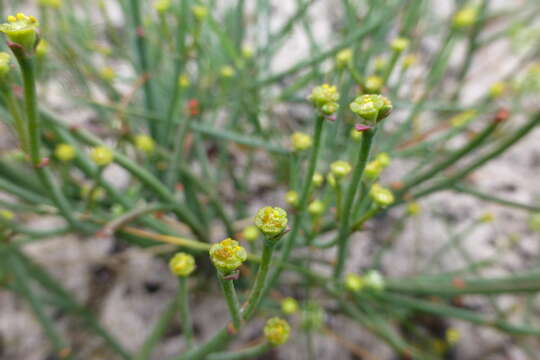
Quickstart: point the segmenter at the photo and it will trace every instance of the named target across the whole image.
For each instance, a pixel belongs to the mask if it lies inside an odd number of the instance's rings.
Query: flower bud
[[[19,13],[14,16],[9,16],[7,19],[7,23],[0,25],[0,31],[5,33],[10,41],[23,47],[28,53],[33,53],[38,38],[37,29],[39,24],[35,17],[31,16],[27,16],[22,13]]]
[[[391,161],[391,159],[387,152],[382,152],[378,154],[375,159],[379,162],[382,167],[384,168],[390,165]]]
[[[256,226],[251,225],[249,226],[245,227],[242,233],[244,240],[251,242],[255,241],[258,237],[260,233],[257,227]]]
[[[96,165],[101,166],[106,166],[110,164],[113,160],[114,159],[114,155],[112,151],[106,147],[104,146],[98,146],[93,148],[92,148],[90,152],[90,157],[91,159]]]
[[[242,47],[242,56],[246,59],[250,59],[253,57],[254,53],[253,49],[250,46],[246,45]]]
[[[363,280],[359,275],[352,273],[350,273],[346,275],[345,280],[345,286],[349,291],[354,292],[359,292],[362,288],[364,284],[363,285]]]
[[[286,229],[288,220],[286,211],[281,208],[277,207],[273,207],[267,206],[259,209],[255,217],[255,224],[260,231],[264,234],[267,239],[274,239],[278,237]]]
[[[486,212],[479,217],[478,221],[482,223],[489,223],[493,222],[495,218],[493,214],[489,212]]]
[[[490,87],[489,92],[489,96],[493,98],[497,98],[499,97],[505,92],[506,88],[506,84],[503,82],[496,82]]]
[[[311,93],[308,97],[308,100],[312,102],[314,106],[327,115],[329,115],[336,111],[339,106],[337,102],[339,99],[339,94],[337,90],[336,86],[331,86],[327,84],[323,84],[314,88]]]
[[[358,129],[354,128],[355,127],[351,128],[350,135],[351,139],[357,142],[361,140],[363,135],[363,133],[362,132],[357,130]]]
[[[418,60],[416,55],[414,54],[408,54],[410,55],[406,55],[403,59],[403,66],[404,68],[408,68],[415,64],[417,61]]]
[[[378,184],[374,184],[371,188],[369,194],[373,201],[378,205],[382,207],[385,207],[392,204],[394,202],[394,198],[393,194],[390,190],[383,187]]]
[[[278,346],[284,344],[288,340],[290,332],[290,327],[286,320],[276,317],[275,317],[268,320],[264,328],[264,332],[266,339],[270,344],[274,346]]]
[[[336,185],[336,179],[334,175],[331,172],[327,174],[327,180],[328,184],[332,187],[335,187]]]
[[[38,3],[41,6],[53,8],[57,9],[61,7],[61,0],[39,0]]]
[[[407,204],[407,214],[414,216],[418,215],[422,210],[421,204],[414,202]]]
[[[196,267],[194,257],[188,253],[179,252],[173,256],[169,262],[169,268],[172,273],[177,276],[182,277],[186,277],[190,275],[194,271]]]
[[[0,80],[4,77],[9,73],[10,69],[10,56],[8,53],[4,52],[0,52]]]
[[[49,46],[48,42],[44,39],[40,39],[40,40],[36,48],[36,56],[39,58],[43,58],[48,54],[49,50]]]
[[[6,220],[10,221],[14,219],[14,217],[15,217],[13,212],[9,210],[5,209],[0,209],[0,217]]]
[[[351,171],[351,165],[346,161],[339,160],[334,162],[330,165],[331,172],[338,181],[348,175]]]
[[[325,206],[323,202],[319,200],[315,200],[309,204],[307,209],[309,214],[314,217],[316,217],[320,216],[324,214],[325,208]]]
[[[454,345],[458,342],[461,337],[461,335],[459,331],[457,329],[453,328],[450,328],[446,330],[445,334],[445,338],[448,344],[453,345]]]
[[[383,170],[383,166],[382,165],[379,161],[375,160],[370,162],[366,165],[366,166],[364,170],[364,175],[367,179],[372,180],[373,180],[379,177],[379,176]]]
[[[473,25],[477,20],[478,12],[476,7],[472,6],[466,6],[460,10],[454,15],[453,20],[453,26],[458,29],[462,29],[467,28]]]
[[[319,172],[315,172],[312,179],[313,186],[318,187],[320,187],[322,184],[324,180],[324,177]]]
[[[190,83],[190,80],[187,74],[182,74],[179,76],[178,83],[178,84],[180,87],[185,89],[185,88],[189,87]]]
[[[153,6],[156,11],[161,14],[163,14],[165,13],[170,9],[171,5],[171,0],[158,0],[154,2]]]
[[[291,142],[293,151],[297,152],[302,151],[308,149],[312,146],[312,139],[310,135],[300,132],[296,132],[292,134],[291,138]]]
[[[381,77],[377,76],[369,76],[366,80],[364,84],[365,91],[368,93],[379,93],[384,85],[383,80]]]
[[[135,136],[135,140],[134,138],[136,148],[143,152],[148,153],[152,153],[155,149],[155,143],[153,139],[149,136],[144,134],[142,134]]]
[[[208,14],[208,10],[205,6],[199,5],[193,5],[191,9],[193,14],[198,21],[202,21],[206,18]]]
[[[104,80],[109,83],[115,80],[117,75],[115,71],[111,67],[107,66],[103,67],[102,67],[99,72],[99,76]]]
[[[373,125],[379,121],[387,117],[390,113],[392,109],[392,105],[390,101],[385,97],[380,95],[374,94],[369,95],[363,95],[356,98],[350,105],[350,109],[355,113],[361,117],[369,123],[367,124]]]
[[[72,160],[76,157],[76,149],[72,146],[68,144],[58,144],[55,149],[54,153],[57,159],[58,158],[60,161],[64,162],[68,162]]]
[[[282,312],[288,315],[290,315],[298,311],[298,304],[296,300],[291,297],[287,297],[281,301],[281,308]]]
[[[231,78],[235,75],[235,71],[233,67],[229,65],[226,65],[222,67],[221,66],[220,73],[223,78]]]
[[[219,272],[224,275],[227,275],[238,269],[247,258],[247,253],[245,249],[237,243],[238,242],[230,238],[224,240],[211,246],[209,252],[211,260],[214,265]]]
[[[292,189],[285,194],[285,200],[290,206],[294,207],[298,205],[299,197],[298,193]]]
[[[363,279],[365,286],[373,290],[380,291],[384,290],[385,286],[385,282],[383,276],[378,271],[374,270],[369,270],[363,277]]]
[[[352,63],[353,56],[353,52],[352,49],[348,48],[338,52],[336,56],[336,67],[339,69],[343,69],[349,67]]]
[[[404,51],[409,45],[409,40],[400,36],[392,41],[391,46],[392,50],[399,53]]]

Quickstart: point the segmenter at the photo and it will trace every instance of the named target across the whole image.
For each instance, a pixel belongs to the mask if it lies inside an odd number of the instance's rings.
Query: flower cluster
[[[310,135],[300,132],[296,132],[292,134],[291,139],[291,143],[293,151],[298,152],[308,149],[312,146],[312,139]]]
[[[267,340],[270,344],[274,346],[278,346],[286,343],[289,337],[290,333],[290,327],[286,320],[276,317],[275,317],[268,320],[264,328],[264,333]]]
[[[391,160],[390,156],[387,153],[383,152],[377,155],[375,159],[367,164],[365,169],[364,174],[367,179],[372,180],[378,178],[382,171],[390,164]]]
[[[224,275],[227,275],[238,269],[247,258],[247,252],[238,242],[230,238],[224,240],[211,246],[209,252],[211,260],[218,271]]]
[[[362,95],[358,97],[350,104],[350,108],[354,113],[358,115],[366,121],[371,126],[382,120],[388,116],[392,110],[392,105],[390,101],[385,97],[381,95],[373,94],[367,95]]]
[[[4,32],[12,43],[19,45],[29,52],[33,52],[38,39],[37,30],[39,24],[36,18],[32,16],[27,16],[23,13],[19,13],[14,16],[9,16],[7,19],[7,23],[0,25],[0,32]]]
[[[385,188],[378,184],[374,184],[371,188],[369,194],[369,195],[377,206],[385,207],[391,205],[394,201],[394,195],[389,189]]]
[[[334,113],[338,110],[339,106],[337,102],[339,100],[340,96],[337,90],[336,86],[331,86],[328,84],[324,84],[314,88],[308,98],[313,104],[313,105],[323,113],[327,115],[330,115]]]
[[[273,207],[267,206],[259,209],[255,217],[255,224],[260,231],[265,235],[267,239],[276,239],[283,233],[287,226],[288,220],[286,211],[281,208],[277,207]]]
[[[169,268],[172,273],[177,276],[182,277],[186,277],[190,275],[196,268],[195,261],[192,255],[185,253],[181,252],[174,255],[171,259],[169,263]]]

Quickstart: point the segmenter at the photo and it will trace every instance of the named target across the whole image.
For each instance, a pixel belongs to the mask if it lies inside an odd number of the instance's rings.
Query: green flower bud
[[[182,277],[186,277],[190,275],[194,271],[196,267],[194,257],[188,253],[179,252],[173,256],[169,262],[169,266],[171,273],[177,276]]]
[[[190,84],[190,80],[188,75],[186,74],[181,74],[178,79],[178,85],[182,88],[188,88]]]
[[[299,197],[298,193],[292,189],[285,194],[285,201],[290,205],[294,207],[298,205]]]
[[[35,51],[38,58],[43,58],[48,54],[49,50],[49,46],[48,42],[44,39],[40,39]]]
[[[364,175],[367,179],[372,180],[373,180],[379,177],[383,169],[383,167],[379,161],[375,160],[370,162],[366,165],[366,166],[364,170]]]
[[[203,20],[207,17],[208,13],[208,9],[204,6],[200,5],[193,5],[191,9],[193,14],[198,21],[202,21]]]
[[[320,216],[324,214],[325,208],[325,206],[323,202],[319,200],[315,200],[309,204],[307,209],[309,214],[314,217],[316,217]]]
[[[351,139],[357,142],[361,140],[363,135],[364,134],[360,131],[359,131],[353,127],[350,132],[350,135]]]
[[[14,219],[14,217],[15,217],[13,212],[9,210],[5,209],[0,209],[0,217],[6,220],[10,221]]]
[[[456,329],[454,328],[450,328],[446,330],[445,334],[445,338],[448,344],[450,345],[454,345],[460,340],[461,336],[460,332]]]
[[[68,162],[72,160],[76,157],[76,149],[72,146],[68,144],[58,144],[55,149],[54,153],[56,157],[57,158],[61,161],[64,162]]]
[[[453,20],[453,26],[458,29],[462,29],[467,28],[473,25],[477,21],[478,11],[476,7],[472,6],[466,6],[460,10],[454,15]]]
[[[242,233],[243,239],[249,242],[252,242],[256,240],[260,234],[260,233],[257,227],[252,225],[245,227]]]
[[[93,148],[92,148],[90,152],[90,157],[91,159],[96,165],[101,166],[106,166],[110,164],[113,160],[114,159],[114,155],[112,151],[106,147],[102,146],[98,146]]]
[[[376,157],[376,161],[378,161],[383,168],[389,166],[391,162],[391,159],[387,152],[380,152]]]
[[[39,24],[35,17],[26,15],[22,13],[19,13],[14,16],[9,16],[7,19],[7,23],[0,25],[0,31],[5,33],[10,41],[23,47],[28,53],[33,53],[38,38],[37,29]]]
[[[286,320],[276,317],[275,317],[268,320],[264,328],[264,332],[266,339],[270,344],[274,346],[278,346],[286,343],[289,337],[290,333],[290,327]]]
[[[385,207],[392,204],[394,201],[394,197],[391,191],[390,190],[383,187],[378,184],[374,184],[371,188],[369,194],[372,199],[376,204],[380,206]]]
[[[110,66],[105,66],[100,69],[99,74],[100,77],[107,82],[112,82],[116,79],[117,75],[113,68],[109,67]]]
[[[367,93],[376,93],[380,92],[384,84],[382,78],[378,76],[369,76],[366,80],[364,84],[364,87]]]
[[[384,290],[385,286],[385,282],[383,277],[378,271],[374,270],[371,270],[368,272],[363,276],[363,280],[366,287],[376,291],[380,291]]]
[[[286,211],[281,208],[277,207],[273,207],[267,206],[259,209],[255,217],[255,224],[260,231],[265,235],[267,239],[272,238],[277,238],[286,229],[288,220]]]
[[[493,98],[497,98],[501,96],[505,91],[507,86],[506,85],[504,82],[496,82],[490,87],[489,92],[489,96]]]
[[[368,95],[363,95],[356,98],[350,105],[350,109],[355,113],[361,117],[369,123],[367,124],[373,125],[387,117],[390,113],[392,109],[392,105],[390,101],[385,97],[380,95],[374,94]]]
[[[422,210],[421,204],[414,202],[407,204],[407,214],[414,216],[418,215]]]
[[[211,246],[209,252],[211,260],[214,265],[219,272],[224,275],[227,275],[238,269],[247,258],[247,253],[245,249],[237,243],[238,242],[230,238],[224,240]]]
[[[353,56],[353,52],[352,49],[348,48],[337,53],[336,58],[336,68],[341,69],[349,67],[352,63]]]
[[[336,185],[336,179],[334,175],[331,172],[327,174],[327,180],[328,184],[332,187],[335,187]]]
[[[318,187],[320,187],[322,184],[324,180],[324,177],[319,172],[315,172],[313,176],[312,183],[313,181],[313,186]]]
[[[232,78],[235,74],[236,73],[233,67],[229,65],[226,65],[222,67],[221,66],[220,73],[223,78]]]
[[[9,73],[10,69],[10,56],[9,54],[4,52],[0,52],[0,80],[4,77]]]
[[[290,315],[297,312],[298,310],[298,304],[296,300],[294,298],[290,297],[286,297],[286,298],[282,300],[281,305],[282,312],[288,315]]]
[[[409,40],[405,38],[401,37],[397,37],[399,38],[394,39],[391,44],[391,48],[396,52],[403,52],[409,45]]]
[[[155,143],[153,139],[149,136],[144,134],[140,134],[140,135],[135,136],[134,140],[136,148],[141,151],[147,153],[152,153],[155,149]]]
[[[337,180],[339,180],[344,177],[348,175],[351,171],[351,165],[346,161],[339,160],[334,162],[330,165],[331,172]]]
[[[364,284],[364,282],[362,278],[358,275],[353,273],[350,273],[346,275],[345,280],[345,286],[349,291],[354,292],[358,292],[363,288]]]
[[[339,106],[337,103],[340,97],[338,92],[336,86],[331,86],[327,84],[323,84],[314,88],[308,98],[314,105],[317,108],[324,113],[328,115],[332,114],[337,110]]]
[[[159,13],[161,14],[165,13],[170,9],[171,5],[171,0],[156,0],[153,5],[155,10]]]
[[[312,138],[310,135],[300,132],[296,132],[292,134],[291,138],[291,142],[293,151],[297,152],[302,151],[308,149],[312,146]]]

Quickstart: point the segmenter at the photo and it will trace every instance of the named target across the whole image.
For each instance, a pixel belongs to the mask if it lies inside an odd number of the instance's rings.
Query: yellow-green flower
[[[371,93],[376,93],[380,92],[384,84],[383,82],[383,78],[379,76],[374,75],[366,78],[364,85],[366,92]]]
[[[250,46],[246,45],[242,47],[242,56],[246,59],[250,59],[252,58],[254,54],[253,50]]]
[[[297,192],[293,190],[289,190],[285,195],[285,200],[289,205],[293,206],[293,207],[298,205],[299,196]]]
[[[169,268],[172,273],[177,276],[183,277],[187,277],[196,269],[195,260],[193,256],[187,253],[179,252],[173,256],[169,262]]]
[[[293,151],[297,152],[302,151],[308,149],[312,146],[312,137],[309,135],[305,133],[300,132],[296,132],[292,134],[291,139],[291,143]]]
[[[110,164],[113,160],[114,159],[114,155],[112,151],[108,148],[104,146],[98,146],[93,148],[92,148],[90,152],[90,157],[91,159],[96,165],[101,166],[106,166]]]
[[[286,229],[288,220],[286,211],[279,207],[275,207],[267,206],[259,209],[255,217],[255,224],[260,231],[268,238],[274,238],[281,234]]]
[[[394,202],[394,195],[389,189],[385,188],[378,184],[374,184],[371,188],[369,194],[373,201],[378,205],[384,207],[390,205]]]
[[[364,175],[367,179],[372,180],[373,180],[379,177],[379,176],[383,170],[383,166],[382,165],[378,160],[374,160],[374,161],[369,162],[366,166],[364,170]]]
[[[363,277],[363,281],[366,287],[367,287],[373,290],[380,291],[384,290],[385,286],[385,282],[383,276],[378,271],[374,270],[369,270]]]
[[[99,74],[102,79],[108,82],[111,82],[115,80],[117,76],[117,75],[113,68],[109,67],[110,66],[105,66],[100,69]]]
[[[495,98],[497,98],[501,96],[505,91],[507,86],[506,87],[506,83],[502,82],[496,82],[490,87],[489,92],[490,97]]]
[[[247,258],[247,252],[238,242],[230,238],[224,240],[211,246],[209,252],[211,260],[214,265],[219,272],[225,275],[232,273],[234,270],[238,269]]]
[[[179,77],[178,81],[178,85],[182,88],[186,88],[189,87],[190,84],[190,80],[187,74],[181,74]]]
[[[351,164],[346,161],[339,160],[330,164],[331,173],[333,174],[337,181],[338,180],[348,175],[351,171]]]
[[[323,175],[318,172],[315,172],[312,179],[313,185],[316,187],[320,187],[322,184],[324,180],[324,179]]]
[[[459,331],[457,329],[453,328],[448,328],[450,329],[447,329],[445,334],[445,338],[448,344],[453,345],[454,345],[458,342],[461,337],[461,335]]]
[[[330,172],[329,174],[328,172],[326,179],[327,177],[327,182],[331,187],[335,187],[336,185],[336,179],[334,175]]]
[[[153,5],[155,10],[159,13],[163,14],[169,10],[171,6],[171,1],[169,0],[156,0]]]
[[[345,286],[349,291],[353,292],[357,292],[361,290],[364,285],[364,282],[362,278],[358,275],[354,273],[350,273],[346,275],[345,280]]]
[[[39,5],[47,7],[56,8],[60,8],[62,4],[61,1],[62,0],[39,0],[38,3]]]
[[[478,9],[473,6],[466,6],[460,10],[454,15],[453,20],[453,26],[456,28],[461,29],[469,27],[474,24],[477,20],[478,13]]]
[[[325,209],[325,206],[323,202],[319,200],[314,200],[309,204],[307,209],[309,214],[314,217],[316,217],[320,216],[324,213]]]
[[[381,95],[375,94],[371,94],[369,95],[363,95],[356,98],[350,105],[350,109],[365,120],[371,125],[375,124],[377,122],[382,120],[388,116],[392,110],[392,105],[390,101],[385,97]]]
[[[281,309],[284,314],[289,315],[290,315],[297,312],[298,310],[298,303],[294,298],[290,297],[285,297],[281,302]]]
[[[260,233],[257,227],[253,225],[252,225],[245,227],[242,233],[243,238],[247,241],[250,242],[254,241],[258,238]]]
[[[35,17],[26,15],[22,13],[19,13],[14,16],[9,16],[7,19],[7,23],[0,25],[0,31],[5,33],[10,41],[23,47],[27,51],[32,53],[36,44],[37,36],[37,29],[39,24]]]
[[[5,209],[0,209],[0,217],[1,217],[6,220],[12,220],[14,219],[14,215],[12,211]]]
[[[268,320],[264,328],[264,332],[266,339],[270,344],[274,346],[278,346],[284,344],[288,340],[290,332],[290,327],[286,320],[276,317],[275,317]]]
[[[76,157],[76,149],[72,146],[68,144],[62,143],[63,144],[58,144],[55,149],[54,153],[56,157],[57,158],[63,162],[68,162],[72,160]]]
[[[330,115],[337,111],[339,107],[337,102],[340,96],[337,90],[336,86],[331,86],[328,84],[324,84],[314,88],[308,98],[314,105],[317,108],[325,114]]]
[[[489,223],[493,222],[495,218],[493,214],[494,213],[486,212],[479,217],[478,221],[482,223]]]
[[[376,161],[378,161],[382,167],[386,167],[390,165],[391,161],[391,159],[388,153],[384,152],[380,152],[376,157]]]
[[[418,60],[416,55],[414,54],[408,54],[410,55],[406,55],[403,59],[403,66],[404,68],[408,68],[415,64],[417,61]]]
[[[200,5],[193,5],[191,9],[193,14],[198,21],[202,21],[203,20],[207,17],[208,13],[208,9],[204,6]]]
[[[409,45],[409,40],[405,38],[401,37],[397,37],[399,38],[394,39],[391,44],[391,48],[396,52],[403,52]]]
[[[420,204],[416,202],[412,202],[407,205],[407,213],[412,216],[416,216],[418,214],[422,211],[422,208]]]
[[[39,58],[43,58],[44,57],[48,54],[49,50],[49,46],[48,42],[44,39],[40,39],[40,40],[36,48],[36,54]]]
[[[363,135],[363,133],[362,132],[357,130],[358,129],[354,128],[355,127],[351,128],[350,135],[351,139],[352,139],[357,142],[361,140]]]
[[[236,73],[233,67],[229,65],[224,65],[226,66],[221,67],[220,72],[221,76],[225,78],[232,78],[235,74]]]
[[[143,134],[142,134],[135,136],[135,140],[134,138],[136,148],[146,153],[152,153],[155,149],[155,142],[150,136]]]
[[[336,58],[336,67],[339,69],[347,68],[348,66],[352,64],[353,54],[353,53],[352,49],[348,48],[342,50],[337,53]]]
[[[9,73],[10,69],[10,56],[9,54],[4,52],[0,52],[0,79],[7,75]]]

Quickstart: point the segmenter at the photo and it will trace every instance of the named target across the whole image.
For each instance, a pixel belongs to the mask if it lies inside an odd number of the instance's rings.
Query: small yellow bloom
[[[264,333],[267,340],[270,344],[274,346],[278,346],[284,344],[288,339],[290,332],[290,327],[286,320],[276,317],[275,317],[268,320],[264,328]]]
[[[350,105],[351,111],[358,115],[368,122],[371,126],[377,122],[382,120],[388,116],[392,110],[392,104],[389,99],[381,95],[375,94],[369,94],[367,95],[362,95],[356,98]]]
[[[56,9],[60,8],[62,4],[61,1],[62,0],[39,0],[38,3],[40,5],[46,7],[56,8]]]
[[[394,39],[391,44],[391,48],[396,52],[403,52],[409,45],[409,40],[405,38],[401,37],[397,37],[399,38]]]
[[[19,13],[14,16],[9,16],[7,19],[7,23],[0,25],[0,31],[5,33],[10,41],[23,47],[26,51],[33,52],[37,38],[37,29],[39,24],[35,17],[26,15],[22,13]]]
[[[319,200],[314,200],[309,204],[307,209],[309,214],[314,217],[316,217],[320,216],[324,213],[325,209],[325,206],[323,202]]]
[[[246,59],[250,59],[253,57],[254,53],[253,49],[250,46],[246,45],[242,47],[242,56]]]
[[[204,6],[200,5],[193,5],[191,9],[193,14],[198,21],[202,21],[203,20],[207,17],[208,13],[208,9]]]
[[[495,218],[493,214],[488,212],[487,212],[483,214],[478,218],[479,222],[485,223],[489,223],[493,222]]]
[[[445,337],[448,344],[453,345],[454,345],[460,340],[461,336],[460,332],[456,329],[454,328],[450,328],[446,330]]]
[[[350,138],[357,142],[361,140],[363,135],[363,133],[362,132],[357,130],[353,127],[350,132]]]
[[[363,278],[354,273],[350,273],[346,275],[345,280],[345,285],[348,290],[352,292],[357,292],[361,290],[363,288],[364,284]]]
[[[243,230],[242,235],[245,240],[249,242],[255,241],[258,237],[260,233],[257,227],[253,225],[249,225],[251,226],[248,226]]]
[[[105,197],[106,193],[104,189],[100,187],[95,188],[86,184],[81,187],[81,196],[86,199],[90,198],[91,201],[94,202],[102,201]],[[89,193],[92,191],[92,194]]]
[[[337,102],[340,96],[337,90],[336,86],[331,86],[328,84],[324,84],[314,88],[308,98],[314,105],[317,108],[325,114],[330,115],[337,111],[339,107]]]
[[[224,240],[211,246],[209,252],[211,260],[214,265],[219,272],[225,275],[229,274],[241,266],[243,262],[247,259],[247,253],[245,249],[237,243],[238,242],[230,238]]]
[[[171,5],[171,1],[169,0],[158,0],[154,2],[153,6],[156,11],[161,14],[165,13],[166,12],[170,9]]]
[[[323,175],[318,172],[315,172],[312,179],[313,185],[313,186],[318,187],[320,187],[322,184],[324,180],[324,179]]]
[[[10,56],[8,53],[4,52],[0,52],[0,79],[2,78],[9,73],[10,69]]]
[[[155,142],[150,136],[143,134],[141,134],[136,136],[134,140],[136,148],[146,153],[152,153],[155,149]]]
[[[507,85],[506,87],[506,83],[502,82],[496,82],[490,87],[489,92],[490,97],[495,98],[497,98],[501,96],[505,92]]]
[[[473,6],[466,6],[460,10],[454,15],[453,20],[453,26],[459,29],[467,28],[474,24],[477,20],[478,12],[477,8]]]
[[[169,262],[169,268],[172,273],[177,276],[182,277],[186,277],[190,275],[196,268],[194,256],[186,253],[180,252],[173,256]]]
[[[388,153],[384,152],[380,152],[376,157],[376,161],[378,161],[383,168],[384,166],[384,168],[390,165],[391,161],[391,159]]]
[[[0,209],[0,217],[1,217],[6,220],[8,220],[10,221],[14,219],[14,215],[12,211],[5,209]]]
[[[422,210],[422,208],[420,204],[416,202],[412,202],[407,205],[407,213],[412,216],[415,216],[419,214]]]
[[[346,161],[339,160],[334,162],[330,165],[331,172],[337,180],[343,178],[348,175],[351,171],[351,165]]]
[[[99,74],[102,79],[108,82],[111,82],[115,80],[117,76],[116,72],[111,67],[107,66],[100,68]]]
[[[282,312],[285,314],[290,315],[297,312],[298,310],[298,304],[296,300],[291,297],[287,297],[282,300],[281,305]]]
[[[384,84],[383,79],[379,76],[373,75],[375,76],[369,76],[366,80],[364,84],[364,85],[366,92],[371,93],[376,93],[380,92]]]
[[[221,67],[220,72],[221,76],[225,78],[232,78],[235,74],[236,73],[233,67],[229,65],[224,65],[226,66]]]
[[[113,160],[114,159],[114,155],[112,151],[108,148],[104,146],[98,146],[93,148],[92,148],[90,152],[90,157],[91,159],[96,165],[101,166],[106,166],[110,164]]]
[[[374,160],[374,161],[369,162],[366,166],[364,170],[364,175],[367,179],[372,180],[373,180],[379,177],[379,176],[383,170],[383,166],[382,165],[378,160]]]
[[[181,88],[186,88],[190,86],[190,80],[187,74],[183,74],[179,76],[178,83]]]
[[[68,144],[63,143],[57,145],[54,153],[57,158],[63,162],[68,162],[72,160],[76,157],[76,149],[72,146]]]
[[[383,187],[378,184],[374,184],[371,189],[369,193],[370,196],[375,203],[380,206],[384,207],[390,205],[394,202],[394,196],[392,192],[390,190]]]
[[[296,132],[292,134],[291,138],[291,142],[293,151],[297,152],[302,151],[308,149],[312,146],[312,138],[310,135],[300,132]]]
[[[288,221],[286,211],[281,208],[277,207],[273,207],[267,206],[259,209],[255,217],[255,224],[260,231],[268,238],[275,238],[282,233],[286,229]]]
[[[293,207],[298,205],[299,196],[297,192],[293,190],[289,190],[285,195],[285,200],[289,205],[293,206]]]
[[[348,48],[337,53],[336,58],[336,66],[339,70],[340,69],[346,68],[352,64],[353,54],[353,53],[352,49]]]

